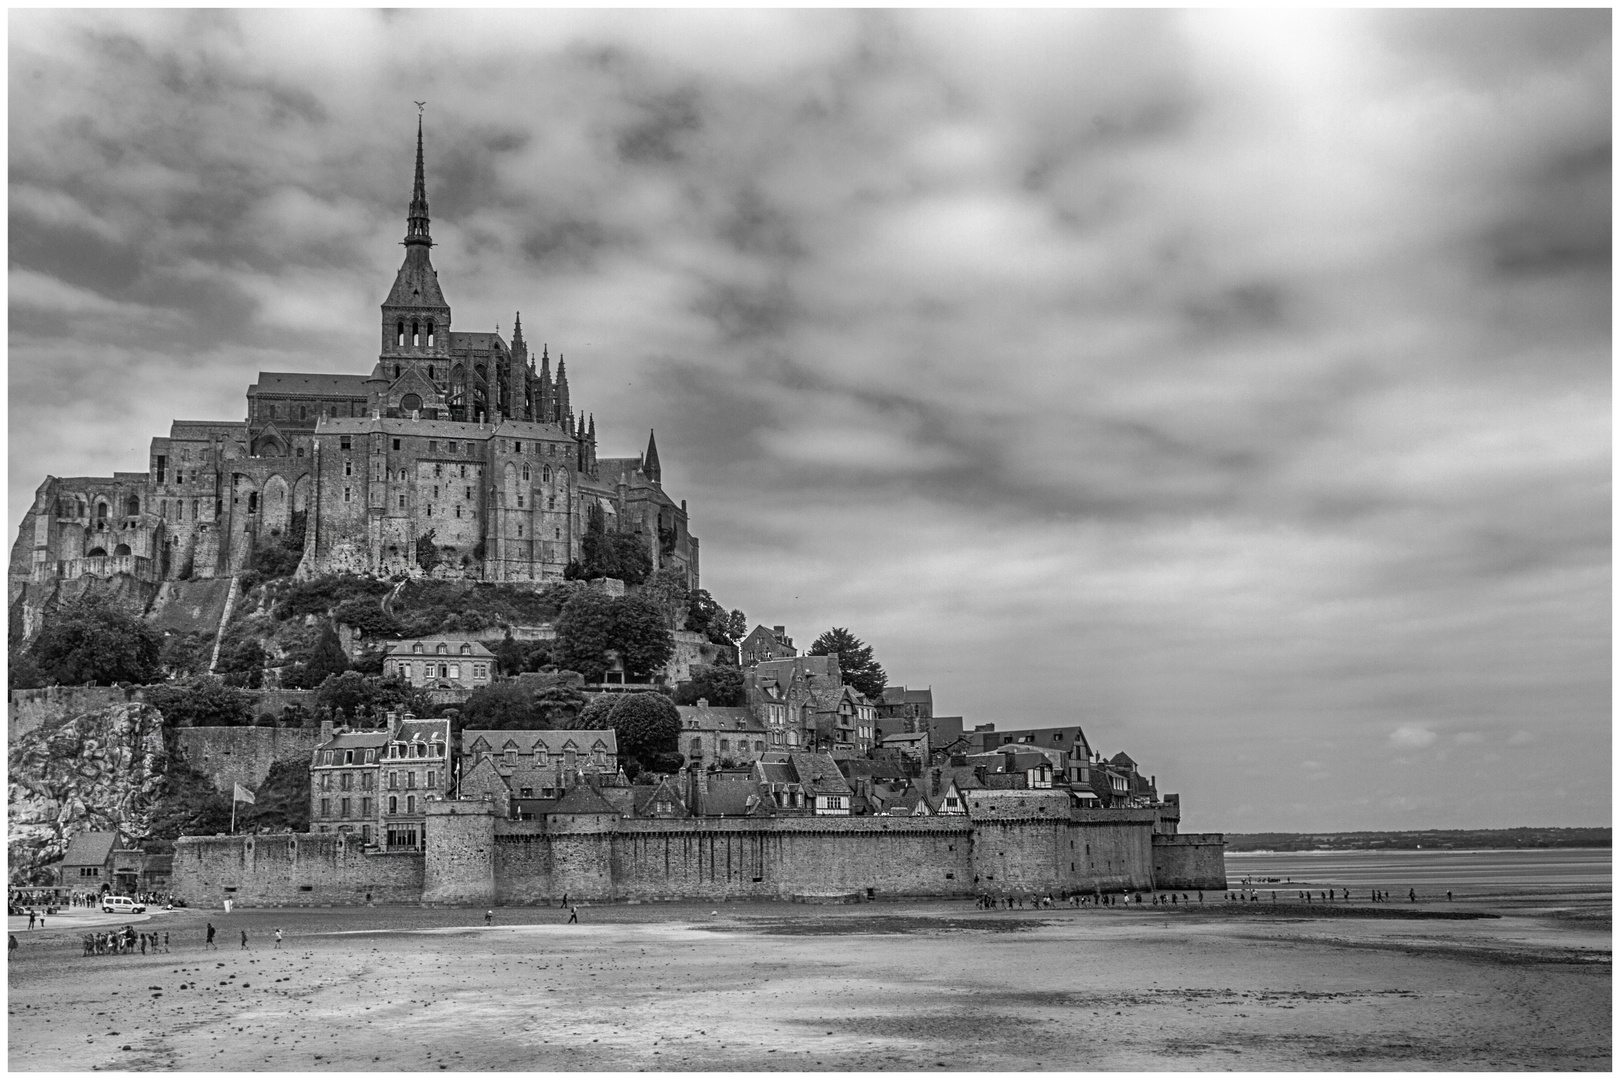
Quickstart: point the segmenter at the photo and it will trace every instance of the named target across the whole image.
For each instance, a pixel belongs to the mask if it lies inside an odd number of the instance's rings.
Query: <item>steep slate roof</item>
[[[927,704],[932,705],[932,695],[931,688],[920,690],[909,690],[903,687],[885,687],[881,695],[881,703],[885,705],[920,704]]]
[[[852,790],[832,758],[824,753],[796,753],[788,755],[801,782],[811,794],[844,795],[852,794]]]
[[[280,372],[261,372],[255,384],[249,387],[248,393],[319,397],[364,398],[368,396],[367,375]]]
[[[639,785],[630,789],[633,793],[633,811],[638,816],[651,816],[654,804],[662,797],[672,804],[672,813],[680,817],[689,816],[685,799],[682,795],[680,785],[671,777],[663,777],[656,785]]]
[[[388,731],[379,730],[375,731],[348,732],[334,733],[331,739],[317,745],[316,751],[327,750],[365,748],[383,748],[391,739]]]
[[[450,753],[450,722],[448,718],[415,718],[397,721],[393,735],[394,740],[408,743],[419,742],[430,744],[436,741],[446,746],[446,753]]]
[[[683,730],[765,731],[764,726],[754,720],[752,711],[745,707],[720,707],[701,705],[677,706]]]
[[[572,788],[551,807],[546,811],[550,814],[619,814],[618,810],[587,784],[580,784]]]
[[[465,770],[460,778],[457,793],[460,798],[487,793],[493,794],[498,805],[504,810],[512,790],[491,761],[481,759],[470,768]]]
[[[520,754],[532,754],[536,747],[543,744],[551,754],[559,754],[570,741],[578,750],[588,752],[600,743],[609,755],[617,756],[616,732],[610,729],[469,729],[462,731],[462,754],[471,754],[476,743],[482,738],[493,753],[500,753],[510,741]]]
[[[390,643],[385,655],[390,659],[419,656],[424,659],[441,658],[445,660],[460,658],[483,660],[493,659],[494,655],[482,642],[466,637],[439,636],[416,639],[407,639]],[[446,654],[438,654],[435,650],[441,642],[447,646]],[[413,646],[422,644],[422,653],[414,653]],[[461,651],[463,645],[471,646],[468,652]]]
[[[756,763],[761,780],[767,783],[776,783],[796,785],[801,783],[798,773],[790,761],[782,760],[774,760],[768,761],[762,759]]]
[[[71,839],[61,862],[68,865],[100,865],[105,863],[117,841],[117,833],[108,831],[94,831],[75,834]]]
[[[717,777],[710,779],[707,792],[701,796],[701,809],[704,816],[765,816],[774,812],[774,805],[771,800],[763,796],[758,783],[751,777],[728,778],[723,780]]]
[[[494,332],[473,332],[451,331],[448,337],[449,346],[451,350],[490,350],[498,341],[503,348],[506,343]]]

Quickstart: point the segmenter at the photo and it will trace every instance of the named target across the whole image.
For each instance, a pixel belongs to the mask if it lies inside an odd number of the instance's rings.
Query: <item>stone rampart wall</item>
[[[334,834],[264,834],[253,836],[217,837],[182,837],[176,844],[171,883],[174,894],[191,906],[218,907],[226,897],[243,906],[346,905],[364,904],[368,895],[376,903],[418,903],[423,895],[423,857],[418,853],[392,854],[363,851],[361,845]]]
[[[112,705],[142,700],[140,687],[123,688],[116,686],[52,686],[44,688],[11,691],[9,703],[8,730],[12,739],[39,726],[48,720],[99,710]]]
[[[1224,834],[1180,834],[1175,836],[1155,836],[1153,844],[1153,878],[1156,887],[1162,889],[1201,889],[1224,890],[1227,886],[1224,862]]]
[[[275,761],[294,760],[309,764],[319,734],[315,729],[263,727],[197,727],[175,729],[174,737],[189,764],[212,778],[218,791],[231,791],[233,783],[240,783],[251,790],[263,782]]]
[[[360,903],[368,890],[375,898],[482,906],[556,903],[562,898],[597,901],[777,899],[847,896],[871,899],[1112,891],[1155,888],[1156,855],[1174,876],[1157,887],[1194,888],[1193,880],[1225,883],[1219,838],[1176,836],[1170,844],[1154,843],[1152,810],[1079,810],[1066,819],[820,818],[644,820],[590,816],[522,822],[498,819],[490,802],[431,802],[423,855],[367,856],[329,836],[186,839],[176,859],[175,880],[195,892],[179,892],[188,900],[217,903],[230,885],[241,903]],[[378,871],[376,859],[407,860],[416,870]]]

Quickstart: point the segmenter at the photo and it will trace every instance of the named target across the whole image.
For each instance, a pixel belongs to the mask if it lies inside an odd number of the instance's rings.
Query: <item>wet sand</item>
[[[1611,933],[1608,895],[1541,896],[1416,905],[1417,913],[1476,912],[1501,916],[1482,919],[1381,918],[1376,907],[1414,913],[1414,905],[1254,906],[980,912],[969,902],[881,903],[842,907],[757,903],[584,907],[576,927],[558,909],[499,909],[486,929],[481,910],[401,907],[173,912],[136,928],[171,933],[173,954],[82,957],[78,933],[63,927],[25,935],[9,966],[9,1068],[20,1070],[775,1070],[1608,1069],[1611,1065]],[[220,929],[218,951],[201,948],[205,919]],[[271,949],[275,925],[288,932],[282,949]]]

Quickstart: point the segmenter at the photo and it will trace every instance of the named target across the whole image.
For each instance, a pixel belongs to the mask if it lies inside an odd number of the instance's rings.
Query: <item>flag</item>
[[[250,804],[255,804],[255,799],[254,794],[237,782],[234,786],[233,802],[244,802]]]

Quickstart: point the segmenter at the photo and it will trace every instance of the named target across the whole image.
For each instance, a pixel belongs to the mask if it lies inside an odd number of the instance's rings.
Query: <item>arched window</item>
[[[430,380],[436,380],[436,373],[433,365],[429,365],[427,370]]]
[[[397,326],[397,346],[403,347],[405,343],[405,331],[403,321],[400,321]],[[396,377],[398,373],[396,366]]]
[[[522,470],[522,479],[526,482],[530,481],[530,468],[526,463]]]
[[[137,516],[141,513],[140,506],[140,500],[138,496],[133,495],[128,498],[126,505],[126,516]]]
[[[430,320],[427,324],[427,345],[431,348],[434,344],[434,323]]]
[[[258,507],[258,492],[250,492],[248,496],[248,500],[247,513],[252,514],[257,513]]]
[[[542,477],[543,481],[548,482],[552,479],[550,465],[544,465],[542,472]]]
[[[98,546],[92,548],[85,553],[87,558],[105,557],[107,553],[104,548]]]
[[[105,521],[109,515],[109,505],[104,501],[97,502],[96,513],[96,517],[98,521]]]
[[[398,379],[401,374],[401,366],[395,363],[393,371],[394,378]]]
[[[132,553],[128,544],[118,544],[112,553],[116,557],[128,556]]]
[[[418,347],[420,344],[420,339],[419,326],[417,322],[413,321],[411,325],[411,343],[412,347]]]

